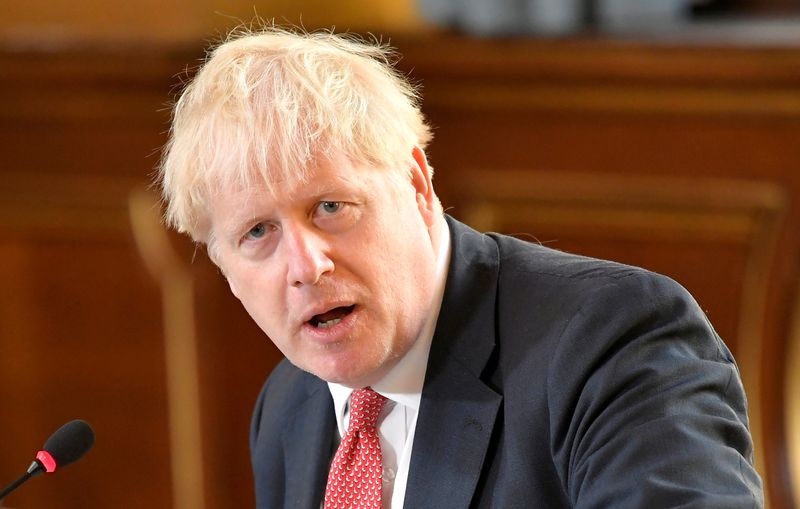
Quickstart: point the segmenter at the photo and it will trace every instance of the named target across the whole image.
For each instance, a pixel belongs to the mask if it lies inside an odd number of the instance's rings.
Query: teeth
[[[336,318],[325,322],[321,322],[316,325],[318,326],[316,327],[325,329],[333,326],[341,322],[342,318]]]

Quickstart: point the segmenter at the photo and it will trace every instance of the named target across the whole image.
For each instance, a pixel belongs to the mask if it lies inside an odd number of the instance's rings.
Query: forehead
[[[212,191],[209,214],[212,228],[219,235],[224,230],[236,229],[242,223],[247,223],[255,219],[269,219],[269,214],[276,214],[285,208],[304,205],[315,200],[345,200],[354,195],[370,195],[380,187],[388,186],[391,179],[391,170],[374,168],[363,164],[355,163],[342,155],[319,160],[296,178],[283,178],[269,181],[269,176],[256,175],[247,182],[239,182],[226,185],[221,185]]]

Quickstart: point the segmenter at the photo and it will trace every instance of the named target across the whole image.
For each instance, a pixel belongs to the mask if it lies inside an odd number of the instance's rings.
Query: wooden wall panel
[[[3,411],[0,433],[4,437],[0,476],[5,484],[22,473],[48,436],[65,422],[79,417],[92,423],[97,435],[97,444],[84,460],[47,479],[34,479],[6,500],[11,506],[31,508],[56,506],[66,508],[108,507],[122,500],[134,507],[159,507],[170,490],[166,412],[164,396],[165,383],[157,288],[148,278],[134,250],[127,222],[124,195],[113,195],[123,187],[119,182],[56,176],[46,177],[5,173],[0,180],[0,360],[0,401]]]
[[[168,102],[181,70],[196,63],[201,49],[150,46],[112,47],[83,46],[54,51],[0,51],[0,93],[6,99],[0,111],[0,211],[0,274],[4,283],[0,311],[0,395],[3,408],[18,413],[18,420],[0,422],[0,434],[17,440],[0,455],[0,478],[11,479],[29,464],[31,454],[64,419],[83,416],[97,427],[98,443],[86,460],[50,480],[36,480],[8,499],[8,503],[31,509],[47,507],[161,507],[222,508],[254,505],[247,439],[251,409],[264,378],[280,356],[246,316],[214,267],[185,239],[171,239],[172,254],[190,282],[189,292],[169,297],[163,280],[151,275],[135,243],[129,204],[149,182],[168,128]],[[183,326],[174,316],[187,310],[196,321],[191,336],[197,362],[187,364],[166,339]],[[36,377],[38,356],[69,363],[74,369],[58,371],[60,384]],[[80,342],[50,353],[52,338],[80,338]],[[198,405],[186,404],[193,390],[198,391]],[[151,196],[149,218],[159,213]],[[66,393],[74,387],[88,391],[77,396]],[[124,465],[112,470],[112,456]],[[59,411],[46,421],[38,417]]]

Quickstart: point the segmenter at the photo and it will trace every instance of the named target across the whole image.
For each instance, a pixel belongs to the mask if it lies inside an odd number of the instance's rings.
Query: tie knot
[[[354,391],[351,396],[350,405],[349,430],[361,429],[367,427],[374,427],[387,398],[375,392],[370,387]]]

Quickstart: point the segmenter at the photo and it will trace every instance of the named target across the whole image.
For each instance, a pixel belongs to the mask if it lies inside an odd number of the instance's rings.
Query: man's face
[[[232,289],[253,319],[293,364],[328,381],[359,387],[375,383],[410,349],[422,327],[433,300],[436,258],[431,232],[436,213],[429,171],[422,152],[415,148],[411,178],[392,178],[387,171],[354,164],[341,155],[319,162],[307,183],[298,184],[275,198],[257,189],[218,194],[212,202],[211,221],[220,265]]]

